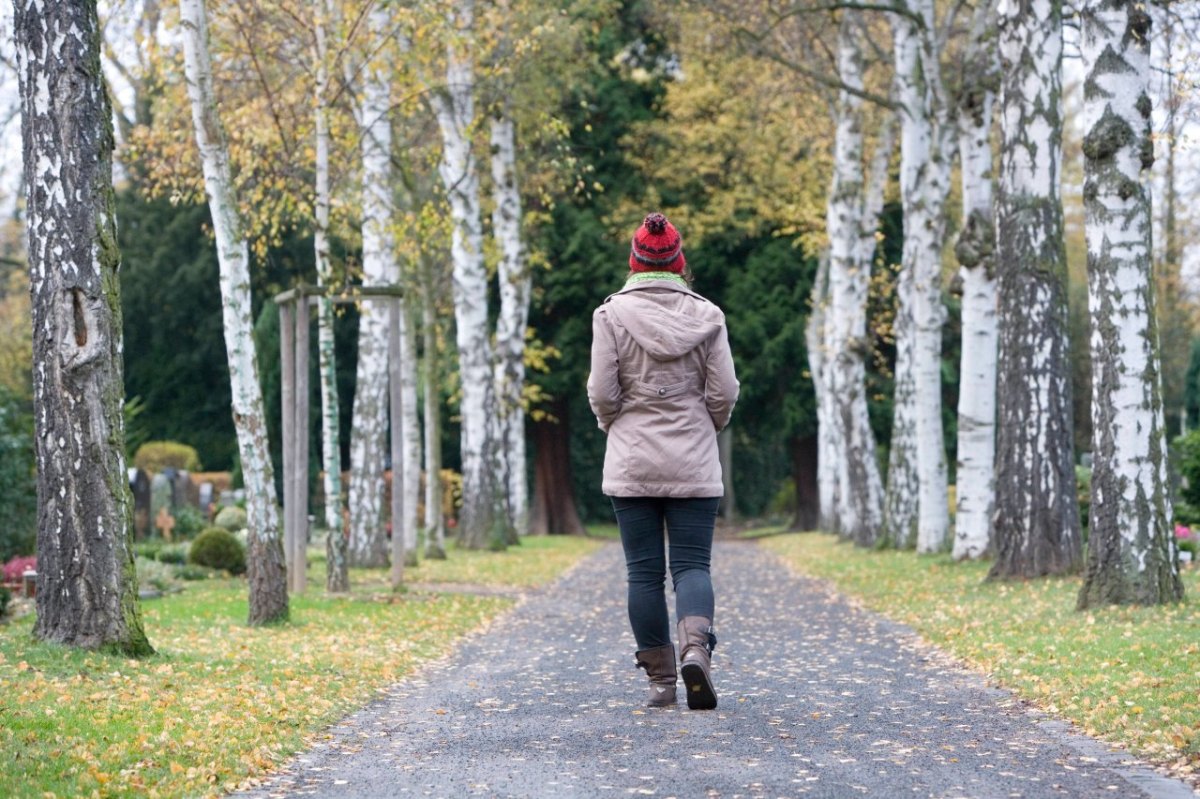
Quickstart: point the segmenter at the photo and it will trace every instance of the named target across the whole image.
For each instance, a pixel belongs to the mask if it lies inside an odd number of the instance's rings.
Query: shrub
[[[1080,521],[1085,530],[1089,525],[1090,501],[1092,469],[1082,466],[1075,466],[1077,499],[1079,505]]]
[[[0,618],[6,617],[8,610],[8,606],[11,600],[12,596],[11,592],[6,588],[0,585]]]
[[[216,515],[214,521],[214,525],[225,529],[232,532],[247,528],[247,515],[244,509],[236,506],[228,506],[221,509]]]
[[[165,593],[177,590],[181,587],[176,576],[174,568],[168,564],[147,559],[139,556],[135,561],[135,567],[140,588],[152,588]]]
[[[159,552],[163,549],[166,544],[162,539],[149,539],[147,540],[135,542],[133,546],[133,550],[136,557],[143,557],[150,560],[156,560]]]
[[[181,579],[187,581],[203,580],[213,577],[216,573],[211,568],[189,563],[174,568],[174,573]]]
[[[188,505],[184,505],[175,509],[173,513],[175,524],[173,531],[174,536],[181,539],[192,539],[208,526],[205,514],[198,508]]]
[[[178,470],[197,471],[202,467],[196,449],[188,445],[172,441],[150,441],[140,446],[133,458],[133,463],[136,467],[152,473],[162,472],[166,468],[173,468]]]
[[[36,481],[33,436],[33,419],[29,403],[17,397],[0,384],[0,508],[4,508],[4,520],[0,527],[0,563],[15,556],[28,555],[34,553],[36,538]]]
[[[1191,431],[1175,439],[1172,446],[1174,461],[1183,479],[1183,484],[1180,489],[1181,496],[1190,506],[1200,506],[1200,428]]]
[[[189,551],[191,546],[187,541],[173,544],[166,544],[160,547],[155,558],[160,563],[176,565],[181,565],[187,562]]]
[[[1196,507],[1185,501],[1182,500],[1175,503],[1173,508],[1174,512],[1174,520],[1177,525],[1182,525],[1191,528],[1200,528],[1200,508]]]
[[[188,557],[189,563],[226,571],[236,575],[244,573],[246,569],[245,562],[245,549],[232,533],[222,527],[210,527],[203,531],[192,544]]]

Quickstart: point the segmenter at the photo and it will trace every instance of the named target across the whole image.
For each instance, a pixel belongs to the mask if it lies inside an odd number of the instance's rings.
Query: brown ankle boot
[[[676,686],[677,676],[674,647],[670,644],[636,652],[637,666],[646,670],[650,685],[647,704],[653,707],[674,705],[676,701]]]
[[[710,619],[696,616],[689,616],[680,620],[678,624],[680,644],[680,671],[685,686],[688,708],[695,710],[715,709],[717,705],[717,698],[711,676],[711,653],[716,643]]]

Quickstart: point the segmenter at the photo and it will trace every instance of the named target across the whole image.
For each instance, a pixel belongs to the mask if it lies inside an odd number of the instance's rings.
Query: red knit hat
[[[630,269],[635,272],[667,271],[683,275],[686,263],[682,250],[682,239],[676,228],[660,213],[650,213],[645,219],[633,236],[631,253],[629,261]]]

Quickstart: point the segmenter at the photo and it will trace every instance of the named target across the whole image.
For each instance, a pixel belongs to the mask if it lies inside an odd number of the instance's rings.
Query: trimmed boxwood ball
[[[188,557],[189,563],[230,572],[235,575],[243,574],[246,569],[244,548],[232,533],[222,527],[208,527],[192,542]]]
[[[247,526],[247,514],[242,508],[235,506],[226,506],[217,513],[213,523],[217,526],[233,532],[243,529]]]

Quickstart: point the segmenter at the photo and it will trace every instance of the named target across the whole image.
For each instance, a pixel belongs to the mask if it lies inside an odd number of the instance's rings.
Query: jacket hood
[[[678,359],[697,347],[724,327],[720,319],[706,318],[678,309],[678,294],[670,291],[671,297],[658,292],[632,291],[615,294],[609,304],[610,311],[621,325],[626,328],[640,347],[657,361],[668,361]],[[684,307],[691,306],[688,310],[701,310],[697,305],[705,305],[701,303],[688,302]]]

